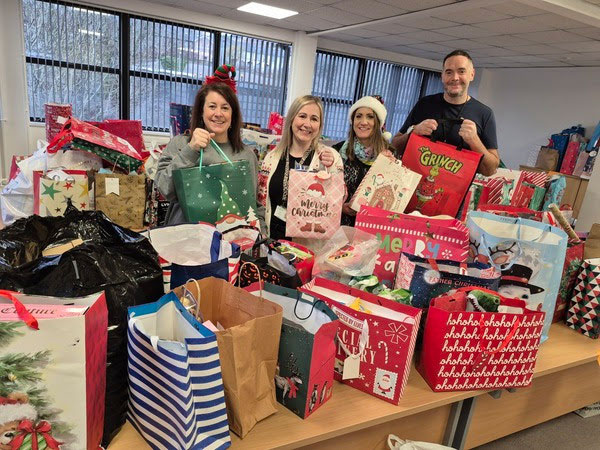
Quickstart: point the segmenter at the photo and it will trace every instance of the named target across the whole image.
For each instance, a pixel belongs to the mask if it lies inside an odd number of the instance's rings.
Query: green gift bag
[[[202,152],[198,167],[174,170],[173,179],[178,200],[187,221],[192,222],[205,222],[214,224],[228,215],[233,215],[245,217],[256,208],[256,188],[253,183],[250,164],[248,160],[236,161],[231,161],[212,139],[211,144],[221,155],[226,162],[206,166],[202,166]]]

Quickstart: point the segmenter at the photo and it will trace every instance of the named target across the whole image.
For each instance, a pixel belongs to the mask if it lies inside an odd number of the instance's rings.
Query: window
[[[108,118],[139,119],[146,130],[169,131],[169,102],[191,104],[205,76],[213,73],[217,66],[224,62],[234,65],[237,71],[238,93],[244,120],[266,125],[270,111],[283,113],[286,91],[291,45],[121,13],[116,13],[54,0],[23,0],[23,10],[30,117],[32,121],[44,122],[44,103],[72,103],[74,115],[85,120],[102,120]]]
[[[129,56],[130,117],[141,121],[145,129],[157,131],[167,131],[169,128],[170,102],[193,105],[194,98],[205,76],[214,73],[214,33],[209,31],[162,21],[150,20],[133,16],[129,20]]]
[[[325,111],[324,135],[332,139],[346,139],[349,127],[347,116],[350,106],[361,97],[367,95],[379,95],[383,98],[388,114],[386,121],[386,129],[394,133],[398,131],[415,103],[428,90],[437,89],[436,80],[440,80],[439,74],[388,62],[352,57],[318,50],[313,83],[313,94],[323,99]]]
[[[71,103],[75,115],[90,120],[119,117],[119,39],[120,27],[118,15],[90,8],[61,3],[35,0],[23,0],[23,10],[27,77],[29,92],[29,105],[31,121],[44,121],[44,104],[48,102]]]

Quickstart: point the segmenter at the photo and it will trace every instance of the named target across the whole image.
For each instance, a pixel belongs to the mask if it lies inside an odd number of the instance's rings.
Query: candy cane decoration
[[[378,346],[379,350],[382,346],[382,343],[385,349],[385,364],[388,364],[388,347],[386,342],[382,341],[381,340],[378,344]]]

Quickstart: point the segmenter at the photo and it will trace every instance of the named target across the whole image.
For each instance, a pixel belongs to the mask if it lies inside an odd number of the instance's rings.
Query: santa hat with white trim
[[[0,424],[4,424],[15,421],[26,419],[33,421],[37,419],[37,412],[33,406],[29,403],[23,402],[23,401],[8,397],[0,397]]]

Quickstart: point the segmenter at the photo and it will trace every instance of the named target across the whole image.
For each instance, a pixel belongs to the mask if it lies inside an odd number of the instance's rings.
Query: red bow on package
[[[62,443],[53,438],[50,433],[51,431],[51,424],[46,421],[41,421],[38,425],[34,425],[30,420],[24,420],[19,423],[18,428],[19,433],[11,442],[11,450],[18,450],[23,443],[26,436],[31,434],[31,450],[38,450],[38,434],[43,437],[48,448],[54,450],[60,450],[60,446]]]

